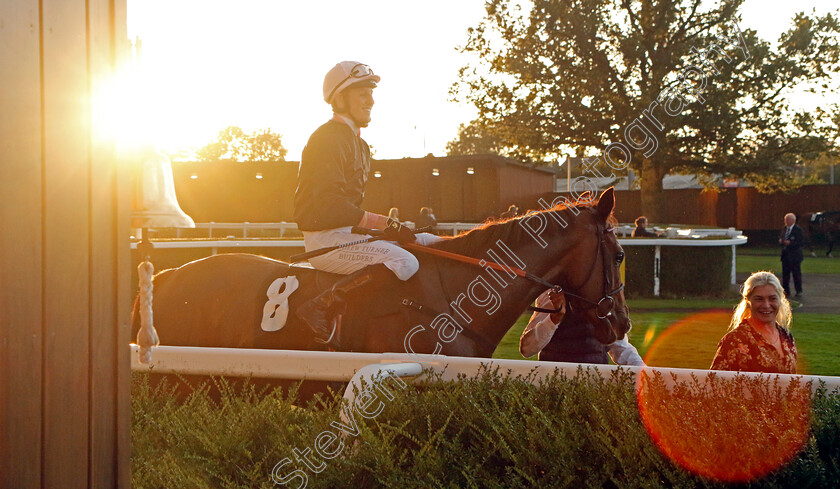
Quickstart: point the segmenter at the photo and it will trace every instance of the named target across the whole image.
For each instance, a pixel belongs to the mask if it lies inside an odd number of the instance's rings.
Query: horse
[[[816,257],[811,237],[817,235],[824,235],[828,244],[828,248],[826,254],[827,257],[832,257],[831,253],[835,242],[840,232],[840,211],[830,211],[828,212],[813,212],[804,214],[798,218],[798,225],[803,229],[808,247],[812,256]]]
[[[342,351],[423,353],[490,358],[503,337],[534,299],[550,287],[564,291],[571,307],[596,325],[597,338],[606,344],[623,337],[631,327],[619,269],[624,254],[614,234],[614,191],[610,187],[594,202],[570,202],[561,196],[541,210],[510,219],[488,222],[458,236],[446,238],[423,251],[419,245],[412,247],[421,265],[419,271],[405,283],[397,280],[381,294],[352,301],[342,316],[340,342]],[[173,346],[223,347],[325,351],[325,345],[316,342],[309,327],[293,313],[295,309],[343,276],[250,254],[220,254],[190,262],[180,267],[159,272],[153,279],[153,315],[161,344]],[[285,280],[294,275],[298,287],[287,296],[289,312],[281,329],[267,332],[260,324],[276,305],[266,291],[280,279]],[[132,327],[135,334],[139,328],[138,297],[132,315]],[[472,263],[453,260],[440,254],[463,257]]]

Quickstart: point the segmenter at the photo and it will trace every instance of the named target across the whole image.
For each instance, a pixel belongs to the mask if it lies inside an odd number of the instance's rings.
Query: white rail
[[[226,239],[192,239],[170,240],[153,240],[154,247],[162,249],[173,248],[200,248],[227,247],[231,248],[244,247],[304,247],[304,240],[295,238],[283,239],[249,238],[230,238]],[[683,246],[700,247],[737,246],[747,243],[747,238],[742,236],[725,239],[692,240],[688,239],[652,238],[618,238],[619,243],[623,246]],[[131,242],[131,248],[135,249],[138,242]]]
[[[289,230],[298,230],[297,223],[281,221],[268,223],[262,222],[253,223],[249,222],[195,222],[195,229],[207,229],[207,238],[212,238],[214,230],[225,230],[240,231],[242,237],[247,238],[250,231],[277,230],[282,237]],[[688,228],[668,227],[664,228],[654,227],[654,231],[662,232],[663,236],[687,239],[695,239],[712,236],[723,236],[734,237],[742,235],[741,231],[734,228],[704,228],[694,229]],[[445,231],[453,235],[470,230],[481,223],[457,222],[441,222],[436,225],[437,231]],[[627,224],[622,224],[616,227],[617,235],[629,238],[635,226]],[[176,238],[182,238],[181,229],[176,229]]]
[[[155,249],[179,249],[202,248],[259,248],[263,247],[268,248],[281,247],[304,248],[304,243],[302,239],[281,239],[239,238],[237,239],[195,239],[173,240],[152,240]],[[138,242],[130,242],[131,249],[136,249]]]
[[[287,230],[298,230],[297,223],[291,222],[265,223],[257,223],[243,222],[239,223],[209,222],[204,223],[196,223],[195,228],[208,230],[208,237],[212,237],[213,231],[217,229],[232,230],[238,230],[242,232],[242,236],[248,238],[248,230],[278,230],[280,235],[284,235]],[[181,230],[179,227],[176,232],[177,237],[181,238]]]
[[[653,268],[654,286],[653,291],[655,297],[660,295],[661,246],[668,246],[713,247],[727,246],[731,247],[732,256],[730,268],[730,284],[736,285],[736,246],[745,244],[748,239],[744,236],[736,236],[731,238],[713,239],[629,238],[619,238],[618,243],[623,246],[655,246],[655,252]],[[191,248],[209,248],[211,254],[215,255],[221,250],[225,252],[230,252],[243,248],[304,248],[304,243],[302,239],[262,239],[256,238],[238,239],[232,238],[230,239],[162,240],[154,241],[155,248],[162,249]],[[136,249],[137,243],[132,241],[130,249]],[[457,230],[452,232],[457,235]]]
[[[414,376],[419,379],[422,370],[427,369],[441,376],[441,380],[457,380],[459,376],[475,377],[486,369],[499,369],[501,373],[515,376],[530,377],[534,383],[557,372],[573,377],[580,366],[592,366],[600,376],[608,376],[619,367],[637,374],[643,371],[649,374],[660,372],[666,383],[691,381],[696,378],[702,380],[711,374],[727,379],[740,375],[752,377],[761,376],[777,378],[784,384],[798,378],[805,382],[813,381],[812,388],[816,388],[821,381],[831,390],[840,388],[840,377],[778,374],[739,373],[735,372],[653,367],[620,367],[613,365],[589,365],[572,363],[462,357],[452,357],[440,355],[419,355],[400,353],[359,353],[280,350],[159,346],[153,348],[151,364],[140,364],[138,354],[139,346],[131,344],[131,370],[159,373],[179,373],[187,375],[205,375],[350,382],[344,396],[352,401],[354,384],[359,388],[363,379],[369,383],[386,371],[398,376]]]

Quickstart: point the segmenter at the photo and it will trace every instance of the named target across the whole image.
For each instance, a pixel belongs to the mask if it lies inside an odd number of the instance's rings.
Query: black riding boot
[[[334,338],[334,329],[333,318],[336,313],[342,311],[349,295],[357,296],[361,293],[373,291],[377,289],[388,280],[394,277],[393,273],[384,264],[377,264],[366,267],[338,281],[329,289],[299,307],[296,312],[297,316],[306,322],[315,334],[315,340],[320,343],[327,344],[336,349],[339,348],[338,338]]]

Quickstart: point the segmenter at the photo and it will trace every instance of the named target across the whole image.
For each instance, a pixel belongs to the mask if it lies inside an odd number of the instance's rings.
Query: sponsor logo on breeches
[[[337,254],[337,258],[344,261],[370,263],[380,262],[382,256],[390,254],[391,249],[385,247],[381,247],[368,245],[359,245],[351,248],[346,251],[341,251]]]

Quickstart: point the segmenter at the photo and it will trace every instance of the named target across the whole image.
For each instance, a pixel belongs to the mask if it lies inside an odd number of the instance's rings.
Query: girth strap
[[[401,301],[401,305],[414,310],[430,317],[434,318],[440,315],[441,313],[427,306],[418,303],[409,298],[403,298]],[[495,350],[495,346],[486,339],[476,332],[468,328],[463,328],[460,333],[465,335],[466,337],[488,349]]]

